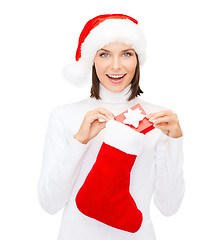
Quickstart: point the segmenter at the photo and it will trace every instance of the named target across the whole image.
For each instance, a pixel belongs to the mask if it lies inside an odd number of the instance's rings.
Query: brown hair
[[[141,89],[139,85],[140,75],[140,68],[139,63],[138,56],[136,53],[137,60],[137,64],[134,77],[133,78],[131,82],[131,89],[130,87],[131,94],[127,101],[129,101],[133,99],[139,95],[142,95],[140,94],[144,93]],[[93,64],[92,69],[92,85],[90,93],[91,93],[90,97],[94,98],[95,97],[97,99],[101,99],[99,95],[99,84],[100,82],[98,78],[96,73],[95,64]]]

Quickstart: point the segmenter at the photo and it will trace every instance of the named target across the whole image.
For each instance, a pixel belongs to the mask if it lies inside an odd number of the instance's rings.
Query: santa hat
[[[143,65],[146,59],[146,43],[145,38],[143,34],[138,25],[138,21],[135,19],[129,16],[121,14],[106,14],[104,15],[99,15],[94,18],[89,20],[84,27],[79,37],[78,46],[76,51],[75,62],[67,65],[63,71],[63,75],[68,81],[76,86],[80,86],[87,82],[88,78],[90,75],[95,55],[98,50],[109,44],[113,42],[117,42],[124,43],[133,47],[138,56],[140,65]]]

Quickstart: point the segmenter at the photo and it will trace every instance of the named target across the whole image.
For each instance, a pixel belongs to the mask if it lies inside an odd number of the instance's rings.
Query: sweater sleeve
[[[183,165],[184,161],[183,152],[183,136],[178,138],[172,138],[162,133],[162,134],[157,144],[155,153],[156,165],[155,179],[154,202],[155,204],[162,214],[166,216],[170,216],[177,212],[181,204],[184,195],[185,189],[185,184],[183,176]]]
[[[37,187],[38,191],[38,199],[42,208],[51,214],[57,213],[66,203],[68,201],[72,191],[74,183],[78,175],[81,165],[84,154],[89,144],[83,144],[74,138],[75,134],[72,135],[66,138],[63,124],[62,119],[60,116],[60,107],[56,107],[52,112],[49,119],[43,152],[43,160],[41,172],[39,180]]]

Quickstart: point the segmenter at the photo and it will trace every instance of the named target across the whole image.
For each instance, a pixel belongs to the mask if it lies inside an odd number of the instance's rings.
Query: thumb
[[[100,130],[104,129],[106,126],[106,122],[102,122],[98,124],[100,125],[99,126]]]

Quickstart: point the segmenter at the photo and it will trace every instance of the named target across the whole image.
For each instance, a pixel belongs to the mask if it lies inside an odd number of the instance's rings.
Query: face
[[[94,60],[96,72],[99,80],[105,88],[112,92],[120,92],[124,90],[131,82],[135,74],[137,63],[137,59],[136,54],[134,50],[131,46],[121,43],[112,43],[105,46],[97,52]]]

